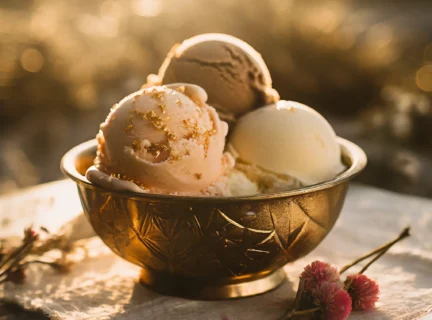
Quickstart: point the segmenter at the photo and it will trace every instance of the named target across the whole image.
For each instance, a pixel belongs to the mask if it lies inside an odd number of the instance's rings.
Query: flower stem
[[[407,226],[396,239],[388,244],[388,245],[384,246],[380,252],[362,268],[358,273],[359,274],[363,274],[370,266],[387,252],[394,244],[410,235],[409,230],[411,229]],[[352,280],[347,280],[344,289],[347,290],[349,289],[352,283]]]
[[[384,249],[377,255],[364,266],[358,273],[359,274],[363,274],[368,268],[371,265],[382,256],[389,250],[391,246],[388,247]]]
[[[299,307],[301,299],[302,299],[304,291],[304,286],[305,280],[301,277],[300,276],[299,283],[299,284],[297,292],[294,303],[294,307],[297,308]]]
[[[19,247],[6,256],[4,260],[0,263],[0,270],[8,263],[11,261],[22,252],[23,252],[26,247],[26,244],[24,243]]]
[[[25,243],[20,247],[14,251],[11,255],[0,267],[0,277],[4,275],[21,262],[26,256],[33,246],[33,242],[29,242]],[[5,266],[5,265],[10,262],[10,264],[6,267]],[[1,270],[4,266],[5,268]]]
[[[315,307],[317,308],[313,308],[304,310],[295,311],[293,310],[292,309],[290,313],[286,314],[281,318],[279,319],[290,319],[294,316],[298,316],[307,315],[311,314],[320,310],[320,308],[319,307]]]
[[[365,255],[355,260],[351,263],[341,268],[339,272],[341,274],[355,265],[364,260],[376,254],[380,254],[375,258],[373,259],[369,265],[375,261],[391,248],[392,246],[401,240],[411,235],[409,234],[410,228],[406,226],[397,238],[390,242],[380,247]],[[369,267],[368,265],[366,268]]]
[[[23,263],[23,266],[26,266],[30,264],[40,264],[47,265],[51,266],[53,263],[48,261],[38,260],[29,260],[31,261],[27,261]]]
[[[287,309],[285,312],[278,320],[282,320],[288,318],[288,320],[299,307],[300,303],[300,302],[303,296],[304,290],[304,279],[302,278],[300,278],[298,287],[295,299],[293,305],[294,306],[290,309]]]
[[[309,309],[292,312],[294,313],[291,315],[295,316],[306,315],[311,314],[315,312],[320,310],[320,308],[318,307],[310,309]]]

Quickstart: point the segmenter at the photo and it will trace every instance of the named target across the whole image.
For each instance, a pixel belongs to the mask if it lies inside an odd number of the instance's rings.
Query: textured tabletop
[[[334,229],[318,248],[306,257],[285,267],[289,280],[277,289],[261,296],[227,301],[196,301],[160,295],[151,291],[136,283],[139,269],[115,256],[93,235],[89,226],[81,215],[80,205],[74,184],[68,181],[60,181],[0,197],[0,238],[21,236],[23,227],[31,223],[44,226],[54,231],[66,223],[71,229],[71,240],[81,239],[89,253],[66,275],[58,275],[43,266],[33,266],[29,271],[27,284],[20,286],[8,284],[0,288],[0,296],[17,305],[13,311],[6,312],[0,303],[0,319],[39,319],[33,313],[25,318],[25,312],[17,308],[45,313],[42,319],[119,319],[123,320],[142,319],[189,319],[193,320],[214,319],[246,320],[257,319],[276,319],[281,316],[294,296],[299,274],[304,266],[314,260],[319,259],[340,266],[392,239],[407,225],[412,225],[412,237],[395,246],[390,252],[368,269],[367,274],[381,285],[381,297],[375,311],[365,313],[353,312],[349,319],[409,319],[428,318],[432,312],[432,200],[398,194],[360,185],[351,185],[343,211]]]

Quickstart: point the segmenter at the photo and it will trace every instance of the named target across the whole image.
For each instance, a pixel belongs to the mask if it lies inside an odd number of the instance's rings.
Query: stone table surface
[[[317,249],[307,256],[285,267],[288,279],[282,286],[268,293],[254,297],[225,301],[198,301],[160,295],[149,290],[137,283],[139,268],[122,260],[110,252],[93,233],[83,216],[74,183],[68,181],[58,181],[0,197],[0,238],[14,239],[21,235],[23,227],[31,223],[35,226],[43,225],[55,232],[65,224],[71,241],[79,240],[86,253],[67,275],[57,275],[42,265],[29,268],[27,283],[21,286],[7,284],[0,288],[0,320],[33,319],[116,319],[125,320],[152,319],[156,320],[169,319],[190,320],[217,319],[244,320],[263,319],[276,320],[282,315],[294,297],[299,275],[304,266],[317,259],[329,262],[340,267],[361,255],[392,239],[407,225],[412,226],[412,236],[394,247],[387,254],[368,269],[366,274],[380,283],[381,294],[376,310],[369,312],[353,312],[348,319],[432,319],[432,200],[398,194],[358,184],[351,185],[342,213],[333,230]]]

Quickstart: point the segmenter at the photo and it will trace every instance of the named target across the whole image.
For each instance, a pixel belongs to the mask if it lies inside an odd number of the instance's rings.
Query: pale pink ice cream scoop
[[[206,104],[207,94],[203,89],[195,85],[181,83],[164,86],[157,86],[143,89],[129,95],[113,107],[105,122],[101,124],[98,136],[98,149],[95,166],[88,170],[87,177],[91,182],[115,189],[169,194],[198,195],[204,193],[206,188],[216,181],[235,164],[229,154],[224,154],[225,138],[228,131],[228,125],[219,119],[215,109]]]

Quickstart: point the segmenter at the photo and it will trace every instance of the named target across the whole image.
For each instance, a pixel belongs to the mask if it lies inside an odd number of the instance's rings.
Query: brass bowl
[[[242,297],[259,294],[275,288],[285,280],[285,273],[282,268],[286,263],[291,262],[307,254],[319,244],[335,224],[343,205],[349,181],[365,167],[367,161],[364,152],[356,145],[339,137],[343,161],[349,168],[331,181],[291,191],[240,197],[192,197],[124,192],[114,192],[91,184],[84,176],[87,169],[92,164],[96,151],[96,141],[92,140],[72,148],[63,158],[61,166],[64,173],[76,182],[83,209],[95,231],[114,253],[142,268],[140,280],[146,286],[163,293],[201,299],[218,299]]]

